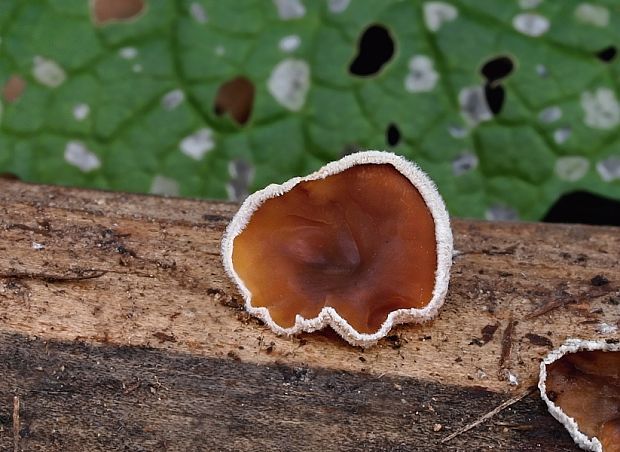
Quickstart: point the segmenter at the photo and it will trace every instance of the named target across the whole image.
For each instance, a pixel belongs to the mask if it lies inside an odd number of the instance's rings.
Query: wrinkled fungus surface
[[[233,261],[235,268],[252,294],[253,305],[268,308],[274,322],[286,328],[294,325],[297,313],[306,318],[316,317],[324,306],[332,307],[359,332],[372,333],[378,329],[392,310],[423,307],[431,300],[437,264],[435,233],[433,218],[420,194],[410,181],[390,165],[367,164],[353,167],[324,179],[302,182],[281,196],[267,200],[254,214],[243,232],[234,241]]]
[[[580,433],[595,440],[581,442],[576,437],[577,443],[592,450],[601,450],[605,452],[620,452],[620,351],[590,350],[582,350],[572,353],[567,353],[546,366],[546,396],[553,405],[576,423]]]
[[[366,347],[374,344],[399,323],[427,321],[437,315],[447,293],[453,246],[448,213],[435,185],[415,164],[389,152],[365,151],[348,155],[303,178],[297,177],[278,185],[271,185],[249,196],[229,224],[222,240],[222,256],[225,269],[244,297],[246,310],[280,335],[315,331],[329,325],[350,344]]]

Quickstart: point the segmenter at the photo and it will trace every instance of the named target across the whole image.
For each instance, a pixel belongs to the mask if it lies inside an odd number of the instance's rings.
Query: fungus
[[[576,339],[570,339],[560,348],[551,352],[541,363],[539,386],[542,398],[546,403],[551,414],[564,425],[577,444],[587,450],[602,452],[620,452],[620,344],[603,341],[587,341]]]
[[[272,185],[248,197],[229,225],[222,243],[222,251],[225,270],[238,286],[245,300],[247,312],[260,318],[277,334],[288,334],[317,330],[329,325],[349,343],[364,346],[371,345],[386,335],[396,323],[427,321],[437,314],[447,291],[452,254],[452,235],[445,206],[432,181],[413,163],[388,152],[368,151],[348,155],[303,178],[294,178],[281,185]]]

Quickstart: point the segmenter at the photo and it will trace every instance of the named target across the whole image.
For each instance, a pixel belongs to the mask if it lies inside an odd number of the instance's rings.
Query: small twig
[[[89,270],[81,270],[79,274],[54,274],[31,272],[10,271],[5,273],[0,273],[0,278],[5,279],[23,279],[40,280],[51,283],[60,282],[66,282],[77,281],[98,278],[106,274],[108,271],[91,269]]]
[[[501,404],[491,411],[487,413],[475,421],[460,429],[441,440],[441,443],[445,443],[462,434],[474,428],[489,419],[493,417],[505,409],[516,403],[532,393],[537,387],[532,387],[523,393],[515,396],[507,400]]]
[[[13,401],[13,434],[14,452],[19,452],[20,432],[20,417],[19,413],[20,409],[20,401],[18,396],[14,396]]]
[[[507,326],[503,333],[501,344],[501,352],[499,364],[499,373],[503,370],[506,363],[510,357],[512,349],[513,341],[513,336],[515,328],[517,322],[511,318],[510,319]]]

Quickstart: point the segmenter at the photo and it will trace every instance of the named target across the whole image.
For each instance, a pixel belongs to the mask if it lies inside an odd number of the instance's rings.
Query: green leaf
[[[267,185],[309,172],[356,149],[388,149],[415,161],[435,179],[453,215],[470,217],[540,219],[560,195],[575,190],[587,190],[620,200],[620,56],[620,10],[614,0],[579,1],[413,0],[240,0],[234,3],[215,0],[147,0],[147,8],[135,17],[104,24],[93,23],[92,2],[1,0],[0,13],[0,172],[12,172],[25,180],[120,190],[235,199]],[[362,77],[349,69],[358,56],[361,37],[372,24],[385,28],[393,40],[394,52],[376,73]],[[242,75],[255,86],[249,121],[241,124],[230,106],[217,98],[221,86]],[[26,88],[12,97],[4,91],[9,80],[23,80]],[[507,66],[489,81],[487,70],[501,57]],[[390,126],[396,142],[387,144],[387,131]],[[596,55],[608,48],[605,59]]]

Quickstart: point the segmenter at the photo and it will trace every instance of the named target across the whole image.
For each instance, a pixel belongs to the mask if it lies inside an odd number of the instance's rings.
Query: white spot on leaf
[[[613,90],[606,88],[599,88],[594,92],[587,91],[581,94],[581,105],[585,113],[584,123],[590,127],[598,129],[612,129],[620,124],[620,106]]]
[[[310,84],[310,69],[308,63],[302,60],[292,59],[286,59],[281,62],[275,67],[270,76],[268,82],[268,90],[279,104],[292,111],[298,111],[303,107]]]
[[[424,55],[414,55],[409,61],[409,73],[405,79],[405,89],[410,92],[422,92],[431,91],[435,86],[439,78],[439,74],[433,69],[433,61],[428,57]]]
[[[554,122],[558,120],[562,117],[562,111],[560,107],[556,106],[552,106],[542,110],[539,114],[538,117],[539,120],[544,123],[550,123]]]
[[[79,103],[74,106],[72,111],[74,118],[78,121],[82,121],[88,117],[90,113],[90,108],[88,104],[83,103]]]
[[[215,145],[212,130],[208,128],[203,128],[184,138],[179,145],[182,153],[195,160],[201,160],[207,152],[213,149]]]
[[[223,56],[225,53],[225,48],[222,46],[220,45],[215,48],[215,54],[218,56]]]
[[[452,125],[448,127],[448,131],[451,136],[456,139],[461,139],[466,137],[468,133],[468,129],[465,127],[454,125]]]
[[[238,202],[244,200],[249,194],[248,188],[254,177],[254,169],[251,164],[242,159],[238,159],[229,162],[228,167],[228,171],[231,179],[226,186],[229,200]]]
[[[611,156],[599,162],[596,166],[597,171],[603,180],[607,182],[610,182],[614,180],[620,179],[620,156]]]
[[[197,2],[193,2],[190,6],[190,13],[193,19],[197,22],[201,24],[203,24],[207,22],[207,15],[205,11],[203,6],[199,3]]]
[[[176,89],[169,92],[163,96],[161,100],[161,104],[164,109],[169,111],[174,109],[182,103],[185,98],[184,92],[180,89]]]
[[[555,166],[555,173],[559,179],[570,182],[574,182],[583,178],[589,170],[590,162],[586,158],[577,156],[565,156],[557,159]]]
[[[567,141],[570,137],[572,133],[572,131],[570,127],[566,126],[565,127],[561,127],[557,129],[553,132],[553,138],[556,144],[562,144]]]
[[[65,71],[55,61],[39,56],[34,56],[34,63],[32,73],[34,78],[40,83],[51,88],[55,88],[61,85],[66,79]]]
[[[575,10],[574,15],[578,22],[599,27],[606,27],[609,23],[610,16],[609,11],[606,7],[589,3],[581,3]]]
[[[464,151],[453,160],[452,163],[453,174],[456,176],[459,176],[473,170],[478,167],[479,160],[476,154],[475,154],[470,151]]]
[[[279,48],[281,51],[289,53],[294,51],[300,46],[301,42],[301,38],[296,35],[289,35],[282,38],[279,42]]]
[[[523,13],[514,17],[512,23],[514,28],[518,31],[529,36],[537,37],[542,35],[548,31],[550,24],[549,20],[545,17],[539,14],[533,13]]]
[[[176,180],[159,175],[156,175],[153,179],[149,192],[152,194],[167,196],[178,196],[180,192],[180,188],[179,184]]]
[[[278,12],[279,17],[283,20],[288,20],[301,18],[305,15],[306,11],[305,7],[301,1],[302,0],[273,0]]]
[[[535,70],[538,76],[539,76],[542,78],[546,78],[548,75],[548,70],[546,66],[542,64],[537,64],[535,68]]]
[[[519,216],[518,212],[514,208],[501,204],[495,204],[489,207],[485,213],[485,219],[492,221],[513,221],[518,220]]]
[[[119,50],[119,56],[124,59],[130,60],[136,58],[138,54],[138,50],[134,47],[124,47]]]
[[[344,12],[348,7],[350,3],[351,0],[328,0],[328,7],[329,11],[336,14]]]
[[[141,64],[137,63],[132,66],[132,70],[134,73],[138,73],[142,72],[143,68]]]
[[[458,16],[458,10],[452,5],[448,3],[436,1],[429,2],[425,2],[423,7],[425,24],[429,30],[435,32],[439,30],[444,23],[455,20]]]
[[[84,172],[90,172],[100,167],[101,163],[96,154],[90,150],[82,143],[78,141],[69,141],[65,147],[64,156],[65,160],[71,165],[75,166]]]
[[[487,103],[483,87],[482,86],[464,87],[459,93],[459,103],[461,110],[461,112],[468,123],[472,126],[484,121],[492,120],[492,113]]]
[[[523,9],[532,9],[538,7],[542,1],[543,0],[519,0],[519,6]]]

